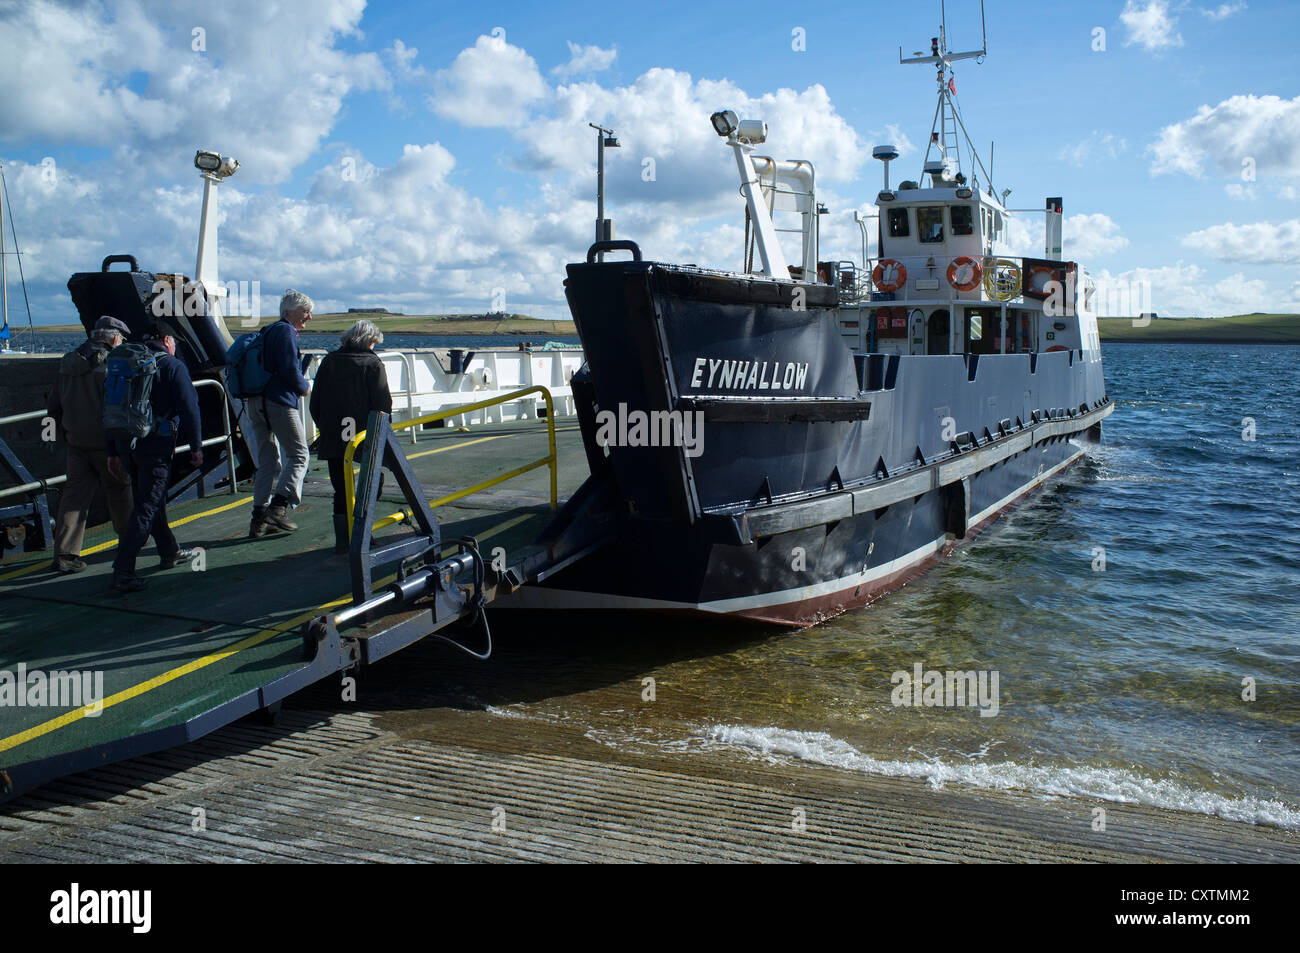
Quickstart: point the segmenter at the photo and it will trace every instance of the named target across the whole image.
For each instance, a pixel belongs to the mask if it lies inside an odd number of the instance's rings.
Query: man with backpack
[[[202,465],[201,426],[197,394],[185,364],[175,357],[175,338],[156,327],[146,330],[144,343],[127,343],[110,352],[105,389],[104,418],[109,470],[120,476],[124,471],[123,458],[129,458],[135,504],[114,560],[111,590],[119,595],[144,590],[147,583],[135,575],[135,562],[147,539],[152,535],[164,570],[197,558],[198,549],[182,549],[169,528],[165,506],[173,455],[178,442],[191,446],[189,458],[194,468]]]
[[[261,331],[259,344],[264,378],[260,393],[246,395],[246,409],[257,457],[252,514],[248,538],[257,539],[269,531],[291,532],[299,528],[288,516],[289,508],[300,503],[303,482],[309,462],[308,444],[300,411],[300,399],[309,393],[310,385],[302,373],[298,334],[311,319],[314,303],[307,295],[291,289],[286,291],[280,302],[280,320]]]
[[[67,446],[67,478],[62,490],[55,525],[55,552],[52,568],[63,574],[82,572],[87,566],[80,558],[86,524],[92,504],[101,486],[105,494],[112,523],[119,537],[124,531],[132,509],[131,487],[128,481],[108,473],[101,418],[107,354],[123,341],[129,329],[122,321],[107,315],[99,318],[87,341],[63,357],[57,383],[51,391],[48,403],[49,413],[62,430]]]

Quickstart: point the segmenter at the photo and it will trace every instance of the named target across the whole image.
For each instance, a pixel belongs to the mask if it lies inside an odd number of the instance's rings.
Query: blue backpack
[[[134,447],[136,440],[146,437],[156,429],[153,410],[150,399],[153,384],[158,372],[158,352],[141,343],[125,343],[115,348],[107,354],[105,388],[101,414],[101,424],[107,436],[124,440]]]
[[[231,396],[245,398],[262,395],[272,375],[266,370],[264,352],[264,336],[269,327],[253,333],[243,335],[234,342],[226,356],[226,373],[227,387]]]

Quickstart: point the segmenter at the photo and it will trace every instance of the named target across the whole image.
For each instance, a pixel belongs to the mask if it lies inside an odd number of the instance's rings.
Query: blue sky
[[[893,178],[916,177],[935,102],[931,67],[898,65],[898,51],[925,50],[938,25],[939,3],[827,5],[792,10],[789,4],[434,4],[321,0],[311,4],[89,2],[0,4],[0,145],[38,322],[71,320],[65,280],[111,253],[133,251],[150,270],[192,270],[201,189],[190,161],[198,146],[236,155],[244,166],[222,189],[222,279],[260,282],[265,313],[288,285],[307,290],[323,310],[370,304],[408,311],[483,312],[500,292],[511,311],[561,318],[563,265],[583,255],[594,217],[594,137],[587,120],[614,127],[625,147],[608,155],[607,209],[622,236],[638,239],[650,258],[738,268],[743,210],[729,156],[707,126],[710,111],[728,106],[769,122],[771,154],[812,159],[830,216],[823,224],[823,258],[860,257],[852,210],[867,212],[881,179],[870,145],[891,140],[904,148]],[[1300,99],[1290,42],[1300,28],[1300,7],[1284,2],[1208,3],[1144,0],[1052,4],[987,0],[988,60],[957,64],[957,90],[967,127],[984,159],[996,139],[995,181],[1015,207],[1039,207],[1047,194],[1065,197],[1067,252],[1104,280],[1149,282],[1156,311],[1173,314],[1300,310]],[[950,0],[949,45],[956,50],[979,46],[979,2]],[[1019,239],[1026,254],[1041,246],[1041,218],[1026,217]]]

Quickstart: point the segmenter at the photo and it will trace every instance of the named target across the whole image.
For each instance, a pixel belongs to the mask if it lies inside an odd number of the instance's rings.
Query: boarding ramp
[[[8,798],[57,777],[185,743],[248,714],[274,717],[285,697],[325,678],[344,678],[432,634],[481,657],[491,651],[487,617],[497,596],[544,578],[603,543],[595,532],[555,540],[542,537],[558,506],[568,509],[588,470],[578,428],[547,412],[543,417],[478,425],[469,432],[426,425],[484,409],[466,405],[392,425],[385,414],[371,417],[365,440],[356,442],[351,552],[334,556],[332,506],[326,467],[314,460],[296,517],[299,532],[246,540],[251,499],[245,484],[231,494],[169,506],[170,520],[183,544],[204,550],[193,566],[161,571],[151,546],[140,555],[139,570],[150,586],[142,593],[114,597],[108,589],[115,539],[97,543],[87,571],[70,577],[51,572],[48,553],[0,561],[0,694],[0,780],[0,796]],[[552,401],[550,393],[510,394],[497,399]],[[412,447],[403,432],[424,427],[424,436]]]

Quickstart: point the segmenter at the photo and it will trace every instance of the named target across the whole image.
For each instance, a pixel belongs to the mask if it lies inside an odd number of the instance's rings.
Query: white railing
[[[580,346],[526,351],[502,348],[462,349],[473,357],[460,373],[450,373],[447,349],[424,348],[376,352],[385,368],[393,401],[393,422],[435,414],[460,405],[483,403],[530,387],[545,386],[552,396],[556,416],[571,416],[576,413],[570,381],[584,360]],[[541,403],[533,393],[444,418],[445,425],[452,428],[513,420],[538,419]],[[325,352],[313,352],[306,374],[312,379]],[[419,426],[410,428],[412,442],[418,442]],[[315,433],[314,421],[306,417],[308,434]]]
[[[860,272],[858,286],[854,289],[858,302],[869,301],[872,293],[886,291],[873,280],[873,270],[884,262],[900,262],[906,271],[906,281],[891,291],[895,302],[943,300],[996,304],[1024,300],[1022,289],[1028,268],[1030,287],[1047,293],[1046,282],[1050,280],[1063,281],[1069,261],[1047,261],[1008,255],[935,255],[931,256],[876,257],[868,260],[865,268]],[[972,273],[968,262],[977,262],[979,279],[973,289],[961,290],[948,281],[948,267],[959,258],[965,267],[956,277],[958,283],[968,284]],[[881,274],[885,285],[897,274]],[[1062,291],[1073,294],[1073,289],[1066,285]],[[1034,302],[1042,299],[1031,297]]]

